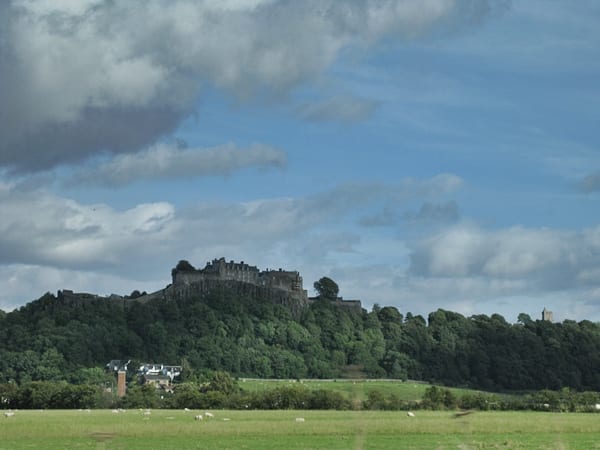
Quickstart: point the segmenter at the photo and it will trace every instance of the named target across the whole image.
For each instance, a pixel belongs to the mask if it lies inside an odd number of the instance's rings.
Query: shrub
[[[451,409],[457,407],[457,401],[456,397],[450,390],[446,388],[442,388],[435,386],[431,386],[425,390],[423,398],[423,407],[425,408],[434,410],[439,409]]]

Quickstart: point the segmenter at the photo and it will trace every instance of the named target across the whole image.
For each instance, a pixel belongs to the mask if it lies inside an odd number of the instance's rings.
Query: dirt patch
[[[105,442],[112,439],[116,437],[116,433],[102,432],[98,432],[90,434],[90,437],[98,442]]]

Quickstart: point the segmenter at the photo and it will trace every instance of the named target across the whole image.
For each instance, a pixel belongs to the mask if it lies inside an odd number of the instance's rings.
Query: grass
[[[377,390],[387,397],[392,394],[405,401],[414,401],[422,399],[424,392],[431,384],[411,381],[389,380],[300,380],[301,384],[311,390],[325,389],[342,393],[348,398],[352,400],[365,400],[370,391]],[[300,382],[293,380],[276,380],[240,379],[238,384],[243,389],[249,392],[270,390],[278,386],[287,385],[296,386]],[[472,393],[477,391],[457,388],[449,388],[456,396],[461,396],[467,392]]]
[[[600,422],[595,414],[564,414],[525,412],[478,412],[457,419],[452,412],[417,411],[414,419],[401,412],[358,411],[213,411],[215,419],[195,421],[193,417],[200,412],[175,410],[153,410],[149,417],[136,409],[116,414],[106,410],[88,411],[17,411],[13,417],[0,417],[0,449],[160,449],[434,449],[600,449]],[[304,423],[296,422],[295,417],[304,417]]]

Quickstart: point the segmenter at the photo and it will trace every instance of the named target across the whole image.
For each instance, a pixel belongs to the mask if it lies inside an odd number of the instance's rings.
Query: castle
[[[70,290],[63,290],[58,292],[58,298],[72,302],[80,302],[90,299],[104,299],[123,304],[130,301],[144,302],[159,298],[168,300],[189,298],[225,288],[234,293],[241,296],[248,296],[288,307],[292,313],[298,313],[303,309],[319,299],[318,297],[309,297],[303,286],[303,280],[298,271],[287,271],[280,268],[276,270],[259,270],[256,266],[252,266],[242,262],[227,261],[222,257],[208,262],[203,269],[197,269],[185,260],[181,260],[171,272],[172,278],[172,283],[163,289],[149,294],[145,292],[134,296],[123,296],[112,294],[107,297],[84,293],[75,293]],[[362,305],[360,300],[345,300],[340,296],[331,302],[337,306],[362,311]]]
[[[235,281],[249,284],[260,287],[282,291],[303,303],[307,303],[308,299],[307,291],[303,289],[303,280],[298,271],[271,270],[259,271],[257,267],[248,265],[243,262],[237,263],[233,261],[227,262],[223,257],[207,263],[204,269],[195,269],[186,261],[180,261],[176,268],[172,270],[172,285],[179,289],[183,287],[214,281],[222,282]]]
[[[167,289],[172,296],[177,297],[192,295],[199,292],[206,292],[215,288],[226,286],[244,294],[250,293],[260,298],[285,305],[296,311],[311,304],[319,298],[308,297],[307,291],[303,288],[303,280],[298,271],[287,271],[280,268],[276,270],[260,270],[255,266],[248,265],[242,261],[238,263],[231,261],[227,262],[224,257],[208,262],[203,269],[196,269],[188,262],[182,259],[172,271],[172,283]],[[340,296],[333,302],[338,306],[347,307],[361,311],[362,307],[360,300],[345,300]]]

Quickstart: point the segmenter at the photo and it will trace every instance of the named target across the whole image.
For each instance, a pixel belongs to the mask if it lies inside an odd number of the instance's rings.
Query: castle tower
[[[553,312],[545,308],[544,308],[542,312],[542,320],[544,321],[553,322]]]
[[[117,374],[117,396],[120,397],[124,397],[126,392],[126,372],[122,370],[119,370]]]

